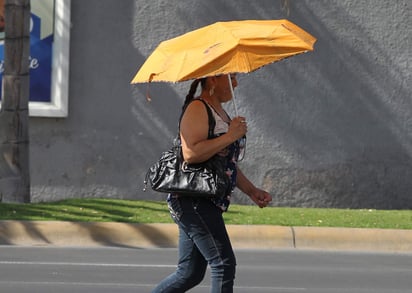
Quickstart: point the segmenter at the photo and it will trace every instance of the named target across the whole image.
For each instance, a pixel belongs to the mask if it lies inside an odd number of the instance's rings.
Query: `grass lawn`
[[[57,202],[47,203],[19,204],[0,203],[0,220],[28,220],[100,222],[160,223],[172,223],[165,201],[143,201],[108,199],[70,199]],[[227,224],[244,224],[257,225],[255,224],[290,226],[344,227],[359,228],[379,228],[412,229],[412,210],[377,210],[363,209],[359,210],[345,209],[305,208],[286,208],[270,207],[262,209],[255,206],[236,205],[234,203],[224,215]]]

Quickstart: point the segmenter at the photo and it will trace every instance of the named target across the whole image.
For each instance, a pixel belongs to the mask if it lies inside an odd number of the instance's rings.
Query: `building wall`
[[[271,192],[274,206],[331,207],[396,209],[412,207],[412,146],[411,9],[409,1],[364,0],[289,1],[289,11],[282,9],[282,0],[243,1],[141,0],[72,0],[71,17],[69,116],[63,119],[30,118],[31,149],[32,201],[48,201],[74,197],[112,197],[132,199],[163,199],[164,195],[142,190],[145,171],[171,143],[176,131],[180,107],[190,84],[151,84],[149,89],[153,102],[146,102],[147,85],[130,85],[130,81],[145,59],[161,41],[216,21],[243,19],[270,19],[287,18],[319,38],[314,51],[267,66],[253,73],[239,76],[236,101],[239,111],[249,122],[247,156],[240,166],[252,181]],[[250,203],[245,195],[236,192],[234,202]],[[226,109],[233,114],[233,105],[229,103]]]

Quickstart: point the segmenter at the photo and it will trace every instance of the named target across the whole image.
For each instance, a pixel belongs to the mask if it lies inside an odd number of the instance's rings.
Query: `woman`
[[[179,260],[177,269],[174,273],[163,280],[152,292],[156,293],[161,292],[185,292],[198,284],[203,280],[208,264],[211,270],[211,293],[233,292],[236,261],[226,229],[222,215],[229,207],[231,193],[236,186],[246,194],[261,208],[266,207],[272,198],[268,193],[254,186],[236,165],[240,153],[241,142],[244,138],[247,131],[247,125],[244,117],[230,118],[221,105],[231,100],[232,96],[228,75],[221,75],[196,80],[192,83],[183,108],[183,114],[180,125],[180,134],[184,159],[189,163],[197,163],[205,161],[216,154],[227,157],[226,173],[230,176],[232,185],[226,196],[222,198],[203,198],[185,197],[174,194],[168,195],[168,204],[172,217],[179,227]],[[216,137],[208,140],[209,127],[207,110],[202,100],[211,108],[216,123],[214,133]],[[202,89],[200,96],[195,99],[194,95],[200,82]],[[233,87],[237,86],[236,75],[230,75]]]

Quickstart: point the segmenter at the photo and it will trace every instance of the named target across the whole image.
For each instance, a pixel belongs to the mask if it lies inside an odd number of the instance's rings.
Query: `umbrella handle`
[[[236,118],[238,116],[238,112],[235,99],[234,91],[232,83],[230,74],[228,74],[228,78],[231,92],[232,98],[232,102],[234,107],[235,113]]]

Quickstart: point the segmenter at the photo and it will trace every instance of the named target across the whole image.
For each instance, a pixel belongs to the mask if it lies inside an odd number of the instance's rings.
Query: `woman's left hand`
[[[272,196],[267,192],[261,189],[257,188],[256,188],[252,194],[251,193],[250,197],[254,203],[255,202],[260,208],[263,208],[267,206],[272,200]]]

